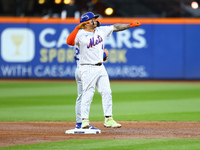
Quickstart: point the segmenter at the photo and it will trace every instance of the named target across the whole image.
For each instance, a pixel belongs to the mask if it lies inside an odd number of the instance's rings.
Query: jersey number
[[[77,48],[76,47],[74,59],[76,60],[80,60],[79,59],[78,57],[80,56],[78,56],[80,52],[81,51]]]

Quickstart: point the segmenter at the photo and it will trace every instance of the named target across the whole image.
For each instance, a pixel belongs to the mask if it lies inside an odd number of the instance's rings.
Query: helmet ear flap
[[[101,24],[98,20],[97,22],[97,26],[98,28]]]

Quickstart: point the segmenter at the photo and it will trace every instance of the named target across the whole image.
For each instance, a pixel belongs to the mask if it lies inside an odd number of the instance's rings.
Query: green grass
[[[126,120],[131,121],[196,121],[200,121],[200,84],[178,83],[111,83],[113,98],[113,114],[115,119],[121,121]],[[56,82],[17,82],[13,83],[9,82],[0,82],[0,121],[75,121],[75,112],[74,108],[77,94],[77,90],[76,83]],[[100,121],[104,120],[101,98],[100,94],[96,90],[91,107],[90,118],[93,121]]]
[[[121,83],[111,82],[111,86],[113,98],[113,109],[114,119],[120,121],[200,121],[200,84],[186,83],[137,83]],[[77,95],[77,90],[76,83],[58,82],[52,82],[0,82],[0,121],[75,121],[75,103]],[[57,142],[26,145],[19,145],[1,148],[0,149],[18,149],[22,150],[33,149],[71,149],[72,146],[75,149],[120,149],[161,150],[176,149],[181,150],[200,149],[200,139],[137,139],[115,140],[73,140]],[[95,92],[94,99],[91,106],[90,117],[90,121],[103,121],[104,119],[101,98],[98,92]]]
[[[200,148],[200,139],[135,139],[109,140],[99,139],[95,139],[93,140],[72,140],[64,141],[49,143],[44,143],[28,145],[19,145],[1,148],[0,149],[5,150],[56,150],[72,150],[70,149],[79,150],[96,150],[100,149],[107,150],[199,150]]]

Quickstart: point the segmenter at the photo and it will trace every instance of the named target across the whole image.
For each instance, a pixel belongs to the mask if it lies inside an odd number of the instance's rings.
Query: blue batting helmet
[[[95,15],[91,12],[86,12],[88,13],[83,14],[80,19],[80,23],[87,21],[90,19],[94,18],[98,18],[99,16],[100,15]]]

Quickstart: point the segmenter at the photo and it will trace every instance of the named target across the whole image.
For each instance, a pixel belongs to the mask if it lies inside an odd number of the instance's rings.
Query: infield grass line
[[[27,145],[20,145],[5,147],[0,148],[0,149],[5,150],[69,150],[73,149],[84,150],[136,150],[199,150],[200,148],[200,139],[115,139],[111,140],[105,139],[96,139],[88,140],[84,139],[84,140],[79,139],[77,140],[71,140],[56,142],[46,143],[42,143]]]

